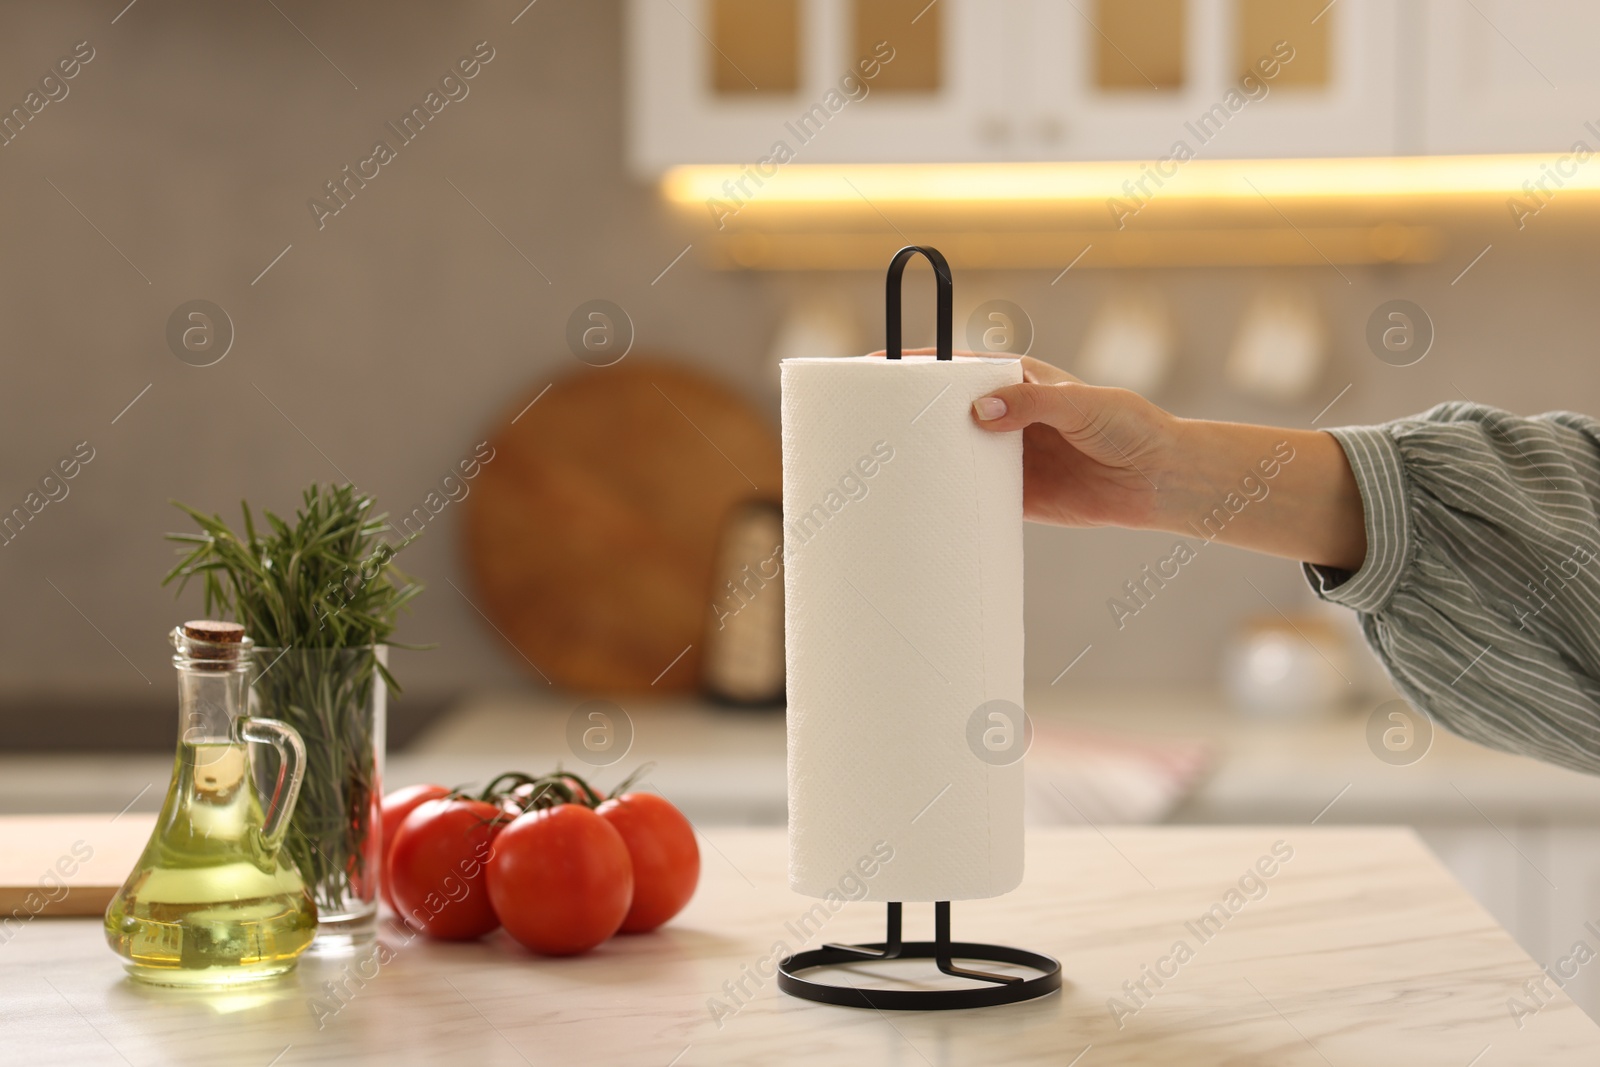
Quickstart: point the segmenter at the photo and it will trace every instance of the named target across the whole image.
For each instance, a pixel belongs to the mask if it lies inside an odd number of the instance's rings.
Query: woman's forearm
[[[1340,444],[1326,432],[1174,418],[1166,460],[1153,480],[1158,487],[1154,528],[1220,542],[1255,551],[1348,570],[1359,569],[1366,552],[1362,499]]]

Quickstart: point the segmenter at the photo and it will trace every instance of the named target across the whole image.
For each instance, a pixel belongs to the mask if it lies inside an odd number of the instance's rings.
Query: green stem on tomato
[[[612,790],[607,799],[614,798],[622,795],[634,786],[637,782],[645,777],[655,766],[654,761],[648,761],[637,768]]]
[[[520,771],[510,771],[497,775],[474,798],[498,806],[513,805],[519,814],[565,804],[581,804],[592,809],[609,799],[622,795],[636,784],[655,767],[654,762],[646,762],[632,772],[609,793],[603,793],[582,776],[559,767],[552,773],[535,775]]]

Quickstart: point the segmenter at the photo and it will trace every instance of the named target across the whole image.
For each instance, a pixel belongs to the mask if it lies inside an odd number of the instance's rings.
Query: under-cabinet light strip
[[[762,204],[921,203],[1091,202],[1159,196],[1203,200],[1282,198],[1335,200],[1446,197],[1520,197],[1535,205],[1560,191],[1600,191],[1600,162],[1586,146],[1574,146],[1582,151],[1546,154],[1295,159],[1115,161],[1067,163],[895,164],[843,165],[826,164],[710,165],[675,166],[666,172],[660,184],[665,198],[676,204],[702,206],[712,201]]]

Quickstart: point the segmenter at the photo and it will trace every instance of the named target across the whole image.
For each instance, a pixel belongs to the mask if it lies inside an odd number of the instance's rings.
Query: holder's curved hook
[[[895,361],[902,358],[901,303],[902,280],[906,265],[913,256],[919,253],[929,260],[934,272],[936,285],[936,351],[938,360],[953,360],[952,334],[953,288],[949,265],[941,253],[931,246],[908,245],[896,252],[888,268],[886,287],[886,357]]]

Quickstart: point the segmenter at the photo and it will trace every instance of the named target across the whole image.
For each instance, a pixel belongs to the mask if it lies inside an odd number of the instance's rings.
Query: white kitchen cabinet
[[[1595,63],[1595,47],[1600,38],[1600,5],[1589,0],[1425,0],[1425,32],[1420,42],[1408,42],[1403,54],[1421,60],[1422,152],[1446,154],[1565,151],[1581,138],[1592,149],[1600,146],[1600,135],[1585,127],[1590,121],[1600,127],[1600,64]]]
[[[1528,920],[1531,926],[1544,932],[1544,953],[1534,955],[1541,963],[1556,968],[1559,975],[1576,973],[1562,988],[1592,1016],[1600,1019],[1600,957],[1580,964],[1581,952],[1574,953],[1576,943],[1584,942],[1589,952],[1600,953],[1600,872],[1600,828],[1578,825],[1549,825],[1537,830],[1536,862],[1540,864],[1543,876],[1530,870],[1523,877],[1538,879],[1529,887],[1543,905]]]
[[[1149,43],[1143,53],[1132,48],[1128,36],[1105,21],[1105,14],[1095,3],[1059,3],[1052,0],[1028,0],[1018,11],[1025,11],[1025,66],[1029,75],[1028,91],[1014,101],[1019,135],[1014,153],[1017,158],[1082,160],[1095,159],[1153,160],[1164,156],[1180,139],[1198,147],[1200,135],[1184,127],[1223,100],[1229,81],[1228,33],[1220,18],[1231,0],[1187,0],[1175,24],[1162,11],[1161,28],[1151,24],[1142,38]],[[1124,67],[1122,78],[1100,72],[1100,64],[1108,58]],[[1157,33],[1166,38],[1175,56],[1161,56]]]
[[[1314,0],[1113,0],[934,0],[762,0],[747,8],[779,23],[756,34],[756,52],[769,60],[772,38],[794,32],[793,65],[780,61],[777,87],[758,70],[743,71],[719,44],[718,0],[631,0],[628,10],[629,156],[635,171],[650,176],[678,163],[750,164],[769,156],[781,141],[799,162],[955,162],[1021,160],[1157,159],[1185,140],[1197,154],[1215,158],[1314,155],[1383,155],[1396,151],[1396,43],[1401,16],[1391,0],[1338,0],[1324,9]],[[937,26],[937,85],[920,91],[866,85],[866,96],[839,105],[841,81],[855,72],[857,5],[877,3],[898,11],[885,36],[894,48],[899,22]],[[1243,76],[1259,58],[1280,68],[1278,77],[1241,88]],[[1270,54],[1280,33],[1296,54],[1286,65]],[[897,55],[885,68],[900,73],[910,61]]]
[[[876,91],[831,113],[821,134],[802,139],[798,125],[852,71],[857,4],[897,0],[782,0],[798,11],[799,78],[791,91],[719,92],[713,84],[712,18],[717,0],[631,0],[628,14],[629,155],[636,172],[651,176],[676,163],[754,163],[783,140],[803,162],[958,162],[1020,160],[1157,160],[1182,142],[1199,158],[1564,152],[1580,140],[1600,149],[1600,65],[1593,61],[1594,42],[1600,39],[1600,2],[1580,0],[1331,0],[1138,0],[1119,47],[1107,32],[1114,0],[935,0],[914,17],[939,22],[938,86],[928,91]],[[1263,44],[1250,19],[1278,18],[1296,56],[1256,99],[1230,97]],[[1107,85],[1106,60],[1164,37],[1182,53],[1169,70],[1135,79]]]
[[[1340,0],[1323,8],[1317,25],[1328,24],[1320,46],[1325,49],[1326,83],[1313,86],[1291,81],[1297,63],[1312,61],[1309,54],[1287,63],[1266,99],[1248,106],[1237,129],[1238,138],[1220,146],[1228,156],[1249,157],[1383,156],[1405,151],[1399,141],[1401,116],[1405,109],[1397,94],[1400,55],[1398,45],[1406,0]],[[1290,29],[1284,38],[1295,44],[1295,33]],[[1312,44],[1300,51],[1310,53]]]
[[[680,163],[745,165],[770,157],[780,142],[802,163],[918,161],[960,162],[1008,158],[997,126],[1016,91],[1002,52],[1010,6],[976,0],[937,0],[915,18],[938,21],[937,89],[885,89],[886,75],[911,59],[899,48],[876,79],[861,78],[854,46],[855,0],[798,0],[798,76],[791,87],[764,88],[759,70],[747,72],[756,87],[715,85],[714,0],[630,0],[627,30],[629,158],[634,171],[649,176]],[[866,90],[844,83],[848,75]]]
[[[1537,963],[1568,979],[1562,989],[1593,1017],[1600,1018],[1600,958],[1580,962],[1586,952],[1573,950],[1582,941],[1587,952],[1600,953],[1600,864],[1600,826],[1500,820],[1494,827],[1484,823],[1418,825],[1415,829],[1455,877],[1518,942]],[[1538,981],[1540,975],[1530,967],[1528,978]]]
[[[1532,899],[1516,867],[1520,861],[1512,846],[1487,825],[1461,824],[1425,824],[1414,826],[1420,837],[1481,905],[1533,955],[1544,946],[1543,930],[1530,919],[1539,912],[1536,893]],[[1514,841],[1518,830],[1513,825],[1509,827]]]
[[[1179,143],[1198,158],[1388,155],[1396,150],[1396,30],[1400,17],[1393,0],[1340,0],[1324,8],[1320,2],[1280,2],[1267,10],[1243,0],[1186,0],[1184,7],[1182,81],[1168,88],[1138,83],[1115,89],[1099,85],[1095,55],[1105,45],[1105,27],[1089,20],[1094,4],[1030,0],[1027,34],[1033,90],[1016,108],[1028,118],[1017,125],[1033,135],[1020,141],[1018,158],[1073,160],[1114,159],[1145,160],[1167,157]],[[1263,10],[1273,11],[1277,25],[1258,28],[1245,21]],[[1245,82],[1243,76],[1261,61],[1274,77]]]

